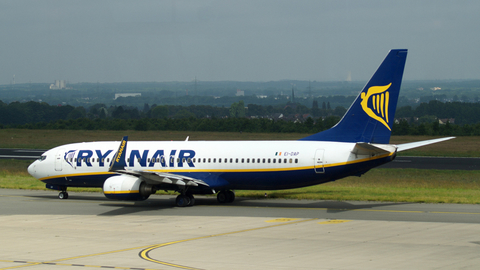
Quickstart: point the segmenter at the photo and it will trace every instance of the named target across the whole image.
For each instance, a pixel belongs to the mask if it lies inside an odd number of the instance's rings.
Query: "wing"
[[[209,185],[203,181],[199,179],[189,177],[170,173],[160,172],[147,171],[135,170],[130,171],[124,170],[116,170],[112,172],[131,175],[143,178],[149,184],[154,184],[152,185],[161,184],[171,184],[181,186],[197,186],[201,185],[209,188]]]
[[[206,187],[210,186],[200,179],[193,178],[186,176],[174,174],[166,172],[145,171],[139,170],[125,170],[126,164],[125,160],[128,136],[124,136],[120,144],[119,148],[112,161],[112,163],[109,169],[110,172],[114,172],[122,174],[126,174],[134,176],[141,177],[149,184],[171,184],[181,186],[197,186],[201,185]]]

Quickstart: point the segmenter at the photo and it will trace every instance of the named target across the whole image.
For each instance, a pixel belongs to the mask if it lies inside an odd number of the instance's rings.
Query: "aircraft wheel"
[[[217,201],[220,203],[226,203],[227,201],[227,196],[226,191],[222,190],[217,194]]]
[[[227,201],[225,202],[229,203],[232,203],[235,199],[235,193],[233,191],[229,190],[227,192],[226,190],[227,197]]]
[[[178,195],[176,199],[176,205],[179,207],[184,207],[189,205],[191,201],[189,197],[184,195]]]
[[[65,191],[63,191],[59,193],[58,198],[61,199],[68,199],[68,193]]]
[[[185,196],[187,196],[189,200],[189,204],[186,206],[193,206],[195,203],[195,199],[193,195],[192,194],[188,194]]]

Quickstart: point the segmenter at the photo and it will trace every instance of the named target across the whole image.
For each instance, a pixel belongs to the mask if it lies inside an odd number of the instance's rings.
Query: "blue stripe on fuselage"
[[[364,162],[354,163],[329,167],[325,167],[325,173],[315,173],[313,167],[308,169],[296,170],[241,172],[185,172],[171,173],[186,176],[202,180],[209,185],[208,189],[221,189],[219,188],[232,189],[267,190],[296,188],[333,181],[352,175],[360,175],[375,167],[391,161],[392,156],[387,156],[382,158],[369,160]],[[41,181],[50,184],[77,187],[102,187],[105,180],[110,177],[117,174],[104,174],[81,174],[63,175],[56,178],[49,178]]]

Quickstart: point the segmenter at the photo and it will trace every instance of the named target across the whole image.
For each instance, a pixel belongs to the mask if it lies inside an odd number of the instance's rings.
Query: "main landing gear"
[[[176,198],[176,205],[179,207],[183,207],[192,206],[195,204],[195,200],[194,196],[190,193],[182,192],[182,194],[178,195]],[[235,193],[231,190],[222,190],[217,193],[217,201],[220,203],[232,203],[235,199]]]
[[[217,195],[217,201],[220,203],[232,203],[235,199],[235,193],[231,190],[221,190]]]
[[[181,194],[177,196],[176,201],[176,205],[179,207],[193,206],[195,203],[195,199],[193,195],[189,193],[185,193],[187,194]]]

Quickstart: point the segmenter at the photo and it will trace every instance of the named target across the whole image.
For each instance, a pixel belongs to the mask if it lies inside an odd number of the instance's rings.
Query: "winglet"
[[[112,171],[125,170],[126,164],[125,160],[127,143],[128,139],[128,136],[124,136],[121,142],[118,150],[113,158],[112,162],[110,166],[109,171]]]

